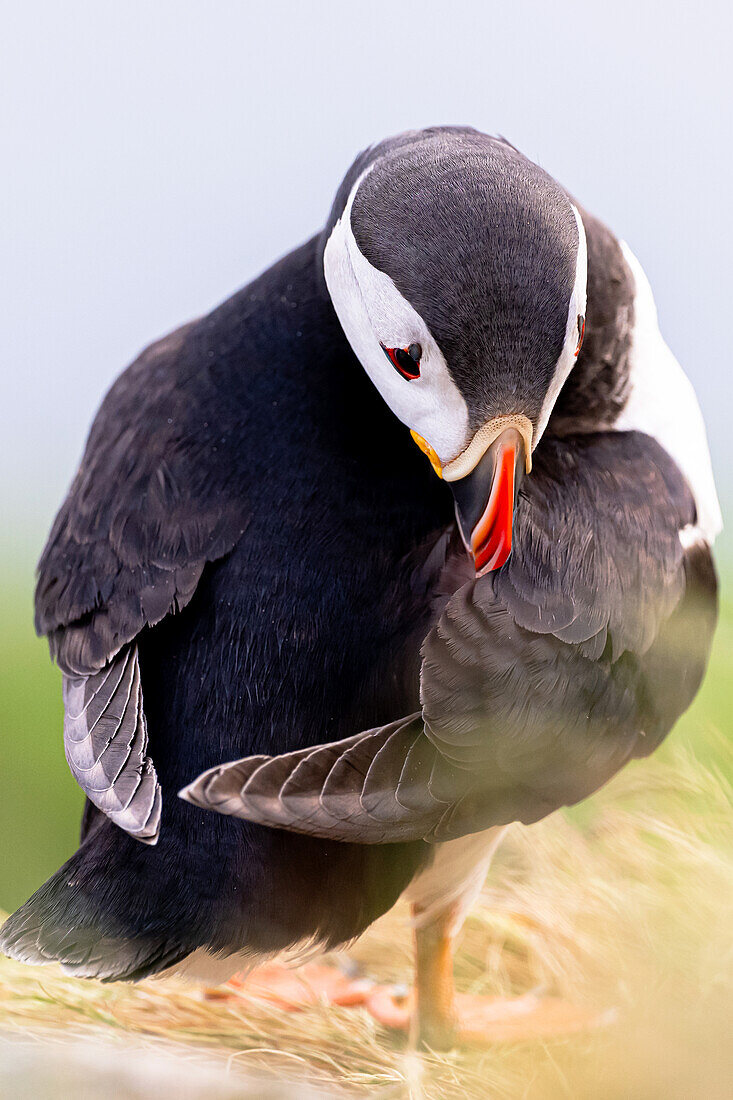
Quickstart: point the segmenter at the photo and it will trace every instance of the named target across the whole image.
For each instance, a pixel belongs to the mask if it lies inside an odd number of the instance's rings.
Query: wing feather
[[[90,801],[130,834],[149,843],[155,843],[159,834],[161,800],[160,789],[154,767],[148,753],[148,737],[143,705],[138,656],[136,647],[126,647],[106,668],[87,676],[65,676],[63,682],[65,711],[64,742],[66,757],[73,775]]]
[[[630,757],[651,751],[694,697],[706,663],[716,615],[715,577],[707,548],[683,554],[678,531],[694,520],[694,502],[678,470],[651,439],[609,436],[548,442],[543,460],[539,455],[528,498],[519,501],[516,546],[505,568],[457,588],[422,644],[421,712],[347,739],[271,758],[261,756],[215,767],[180,793],[191,802],[275,827],[361,844],[422,839],[439,842],[516,820],[530,824],[563,805],[576,803],[607,781]],[[574,475],[568,484],[557,477],[569,462]],[[556,458],[553,481],[547,461]]]
[[[226,452],[226,440],[234,449],[242,433],[233,402],[221,400],[211,372],[195,352],[196,325],[182,328],[145,350],[111,387],[95,419],[78,473],[55,522],[39,564],[36,594],[36,627],[48,636],[51,653],[64,673],[65,751],[72,772],[92,803],[131,835],[153,844],[160,830],[161,790],[148,749],[148,734],[135,638],[143,630],[187,606],[207,564],[231,551],[247,525],[248,512],[236,453]],[[214,453],[220,457],[216,464],[201,459]]]

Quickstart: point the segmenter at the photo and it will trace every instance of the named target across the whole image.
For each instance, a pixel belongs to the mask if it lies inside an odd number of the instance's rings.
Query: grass
[[[733,837],[731,808],[733,697],[733,609],[725,603],[709,676],[695,705],[654,758],[633,764],[584,805],[527,829],[511,829],[460,940],[455,972],[460,989],[512,995],[542,985],[578,1001],[616,1012],[617,1023],[579,1039],[433,1054],[416,1059],[360,1010],[318,1006],[290,1015],[238,995],[226,1002],[206,1000],[200,990],[171,979],[117,987],[73,980],[54,967],[31,968],[0,959],[0,1036],[7,1044],[0,1060],[0,1095],[135,1097],[175,1088],[180,1097],[352,1095],[441,1098],[586,1097],[678,1100],[727,1098],[733,1073],[728,1023],[733,1017]],[[2,662],[7,684],[0,695],[0,737],[5,748],[0,823],[6,843],[0,901],[8,909],[22,901],[74,848],[80,800],[63,762],[58,678],[27,624],[28,585],[22,580],[5,598]],[[412,948],[404,911],[399,908],[376,924],[349,952],[375,980],[410,982]]]

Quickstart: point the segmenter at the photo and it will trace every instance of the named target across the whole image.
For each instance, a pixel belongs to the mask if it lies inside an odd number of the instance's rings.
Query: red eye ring
[[[415,380],[420,377],[420,362],[422,355],[422,347],[416,343],[412,343],[406,348],[395,348],[387,347],[383,344],[380,345],[388,359],[401,376],[408,381]]]

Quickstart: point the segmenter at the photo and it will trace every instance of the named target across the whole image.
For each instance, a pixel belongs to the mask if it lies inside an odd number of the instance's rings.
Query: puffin
[[[218,307],[148,347],[109,389],[91,429],[82,461],[39,562],[34,619],[63,675],[64,747],[70,770],[86,796],[79,849],[1,928],[2,951],[27,963],[60,962],[69,974],[112,982],[177,972],[215,983],[286,952],[327,951],[354,940],[402,896],[410,902],[415,932],[415,986],[408,1015],[416,1042],[438,1047],[459,1038],[469,1006],[453,993],[452,947],[505,829],[515,821],[528,825],[588,797],[630,761],[651,754],[691,703],[704,675],[718,610],[711,546],[721,524],[703,420],[692,386],[660,334],[652,290],[634,253],[548,174],[506,140],[466,127],[442,126],[402,133],[362,151],[342,180],[324,228]]]

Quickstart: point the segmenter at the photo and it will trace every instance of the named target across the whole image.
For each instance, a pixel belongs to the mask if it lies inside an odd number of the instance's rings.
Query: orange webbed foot
[[[223,986],[206,992],[207,998],[218,1000],[241,997],[268,1002],[286,1011],[298,1011],[321,1002],[342,1006],[357,1006],[363,1004],[373,987],[373,982],[356,976],[352,976],[335,966],[313,962],[294,968],[275,963],[268,963],[244,975],[235,975]]]
[[[557,997],[529,993],[516,998],[459,993],[455,995],[450,1014],[441,1019],[428,1016],[417,1020],[414,1010],[414,996],[400,988],[376,987],[365,1001],[367,1009],[377,1021],[387,1028],[410,1033],[417,1044],[443,1050],[456,1045],[487,1045],[565,1037],[593,1029],[609,1021],[609,1016]]]

